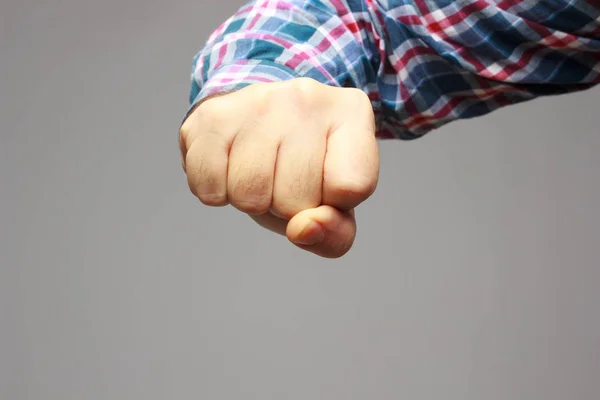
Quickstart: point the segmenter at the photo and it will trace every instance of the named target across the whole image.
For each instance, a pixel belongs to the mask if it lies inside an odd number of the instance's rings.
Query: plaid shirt
[[[481,116],[501,107],[544,96],[573,92],[589,88],[600,81],[600,2],[595,0],[256,0],[245,5],[211,35],[204,49],[194,57],[190,99],[191,107],[210,95],[239,89],[253,83],[287,80],[299,77],[309,77],[328,85],[360,88],[370,96],[376,117],[378,138],[413,139],[454,120]]]

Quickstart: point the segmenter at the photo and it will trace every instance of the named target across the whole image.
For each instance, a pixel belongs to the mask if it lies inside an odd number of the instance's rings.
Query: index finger
[[[344,108],[336,112],[332,128],[327,140],[327,150],[325,158],[323,176],[323,204],[346,210],[354,208],[371,196],[375,190],[379,179],[379,154],[377,141],[375,135],[375,125],[373,111],[368,97],[362,92],[356,89],[340,89],[345,91],[349,101],[344,104]]]

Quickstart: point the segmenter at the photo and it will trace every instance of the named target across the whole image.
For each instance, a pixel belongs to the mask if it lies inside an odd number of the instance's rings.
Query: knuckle
[[[190,118],[188,117],[181,126],[179,132],[180,139],[180,143],[186,147],[188,146],[189,138],[190,138],[191,124]]]
[[[219,97],[214,97],[206,100],[201,103],[197,108],[195,112],[197,115],[205,117],[207,115],[213,115],[218,114],[219,108],[218,103],[219,105]]]
[[[201,114],[199,114],[199,124],[204,132],[218,132],[221,127],[225,126],[228,118],[221,108],[219,108],[212,106],[207,109],[203,109]]]
[[[346,89],[351,96],[353,96],[351,98],[356,101],[370,101],[368,95],[362,90],[361,89],[352,87],[353,88],[344,88],[345,91]]]
[[[299,107],[305,110],[311,110],[317,107],[317,104],[321,102],[321,98],[326,97],[322,95],[324,90],[328,87],[311,78],[297,78],[292,84],[293,93],[292,97],[294,106]]]
[[[264,109],[269,110],[275,107],[286,105],[294,107],[298,110],[305,110],[313,104],[315,93],[319,88],[320,83],[310,78],[297,78],[292,80],[273,85],[269,85],[264,92],[263,103]]]
[[[343,88],[343,96],[340,96],[339,106],[343,106],[344,114],[346,114],[351,110],[351,118],[365,128],[375,132],[376,127],[375,124],[375,116],[372,103],[367,93],[357,88]]]
[[[363,90],[356,88],[347,88],[342,90],[348,90],[347,99],[351,101],[354,107],[358,107],[362,109],[368,110],[372,109],[371,101],[368,95]]]
[[[305,94],[309,94],[314,92],[320,88],[320,83],[315,80],[311,78],[304,77],[300,77],[291,81],[294,88],[301,93]]]
[[[189,125],[183,124],[190,134],[192,130],[192,126],[201,128],[198,130],[204,133],[209,132],[219,132],[231,118],[231,114],[223,105],[220,97],[214,97],[200,104],[188,119]]]
[[[179,132],[180,136],[185,140],[189,135],[190,129],[190,118],[187,118],[185,122],[181,125]]]

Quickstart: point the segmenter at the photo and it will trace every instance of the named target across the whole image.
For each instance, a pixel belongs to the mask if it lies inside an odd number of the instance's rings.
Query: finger
[[[194,106],[181,125],[179,135],[179,144],[182,167],[186,170],[186,158],[188,150],[194,140],[203,132],[214,131],[212,132],[221,131],[222,133],[235,132],[231,125],[236,123],[236,117],[229,114],[228,108],[216,101],[219,95],[214,95],[206,98]],[[227,139],[232,140],[235,135],[230,134]]]
[[[303,249],[325,258],[338,258],[346,254],[353,245],[356,234],[356,223],[353,210],[347,211],[341,211],[330,206],[320,206],[320,207],[303,211],[290,220],[287,226],[286,235],[291,242]]]
[[[291,128],[302,131],[285,136],[279,148],[276,169],[271,210],[276,215],[288,220],[301,211],[320,206],[322,198],[323,167],[326,145],[326,136],[316,131],[319,127],[307,125]]]
[[[185,161],[185,166],[190,189],[195,196],[205,205],[218,207],[223,206],[228,204],[227,188],[228,154],[230,143],[222,137],[211,134],[211,136],[201,136],[196,139],[188,150]]]
[[[356,97],[352,102],[351,112],[345,111],[339,114],[342,120],[337,122],[328,137],[323,176],[323,203],[341,209],[346,210],[354,208],[367,199],[376,190],[379,174],[379,161],[378,146],[375,135],[375,125],[372,108],[368,99],[364,93],[357,91],[352,91]]]
[[[266,130],[260,131],[263,126],[272,126],[268,124],[255,124],[237,135],[232,145],[229,156],[227,187],[228,197],[232,205],[241,211],[251,215],[265,214],[270,208],[272,197],[274,175],[278,149],[280,142],[279,136],[274,132]]]
[[[227,107],[220,103],[218,98],[211,98],[195,108],[182,125],[180,131],[180,148],[183,166],[186,173],[190,189],[202,203],[211,206],[223,206],[228,204],[227,192],[228,155],[236,133],[235,125],[239,123],[237,115],[232,116],[227,111]]]

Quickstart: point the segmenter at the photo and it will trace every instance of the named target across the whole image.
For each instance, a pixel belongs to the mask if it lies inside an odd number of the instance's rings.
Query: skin
[[[373,111],[368,97],[359,89],[331,87],[307,78],[300,78],[283,82],[254,84],[238,91],[205,100],[187,118],[180,130],[180,143],[183,165],[191,192],[205,205],[215,207],[230,205],[247,214],[259,225],[281,235],[300,248],[325,258],[337,258],[346,254],[352,246],[356,235],[355,208],[371,196],[376,189],[379,175],[379,158]]]

